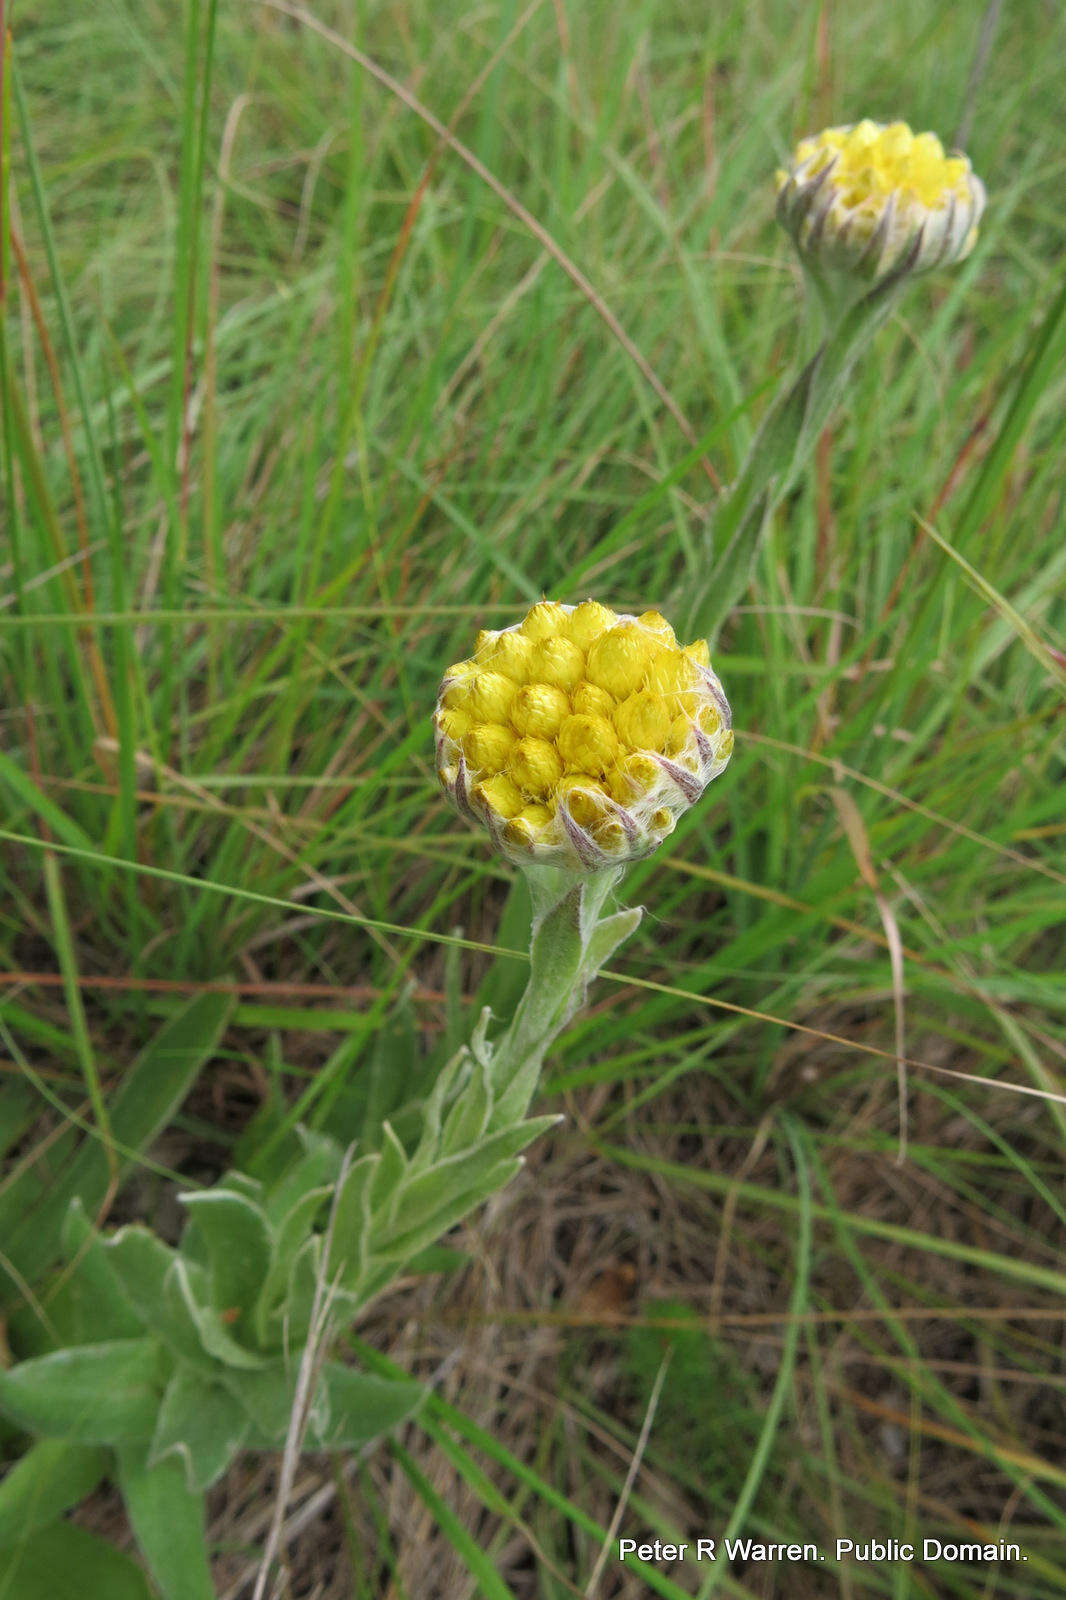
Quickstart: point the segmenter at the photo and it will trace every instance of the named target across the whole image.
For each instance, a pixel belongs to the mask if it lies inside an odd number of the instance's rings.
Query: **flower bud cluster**
[[[651,610],[638,617],[617,613],[593,600],[572,607],[545,600],[534,605],[521,622],[501,631],[479,633],[474,656],[447,669],[434,715],[438,777],[460,812],[484,824],[503,853],[519,863],[537,862],[586,871],[639,858],[653,850],[729,761],[733,743],[729,706],[703,640],[682,649],[665,617]]]
[[[883,125],[865,119],[855,125],[832,127],[799,142],[788,168],[777,173],[778,217],[794,240],[804,263],[874,281],[899,265],[918,272],[963,259],[974,246],[986,193],[965,154],[947,155],[935,133],[914,134],[904,121]]]

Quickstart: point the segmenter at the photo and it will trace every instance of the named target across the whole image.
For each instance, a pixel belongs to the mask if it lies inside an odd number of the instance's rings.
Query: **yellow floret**
[[[510,714],[512,724],[520,735],[529,735],[550,740],[558,731],[563,721],[570,713],[570,703],[562,690],[545,683],[530,683],[519,689],[512,703]]]
[[[530,670],[531,680],[545,683],[564,690],[575,687],[581,681],[584,670],[584,654],[576,644],[565,637],[555,636],[539,639],[534,647]]]
[[[504,839],[513,847],[524,850],[530,850],[540,841],[552,825],[552,816],[547,807],[537,804],[527,806],[507,823],[504,829]]]
[[[662,782],[662,773],[659,765],[653,757],[638,751],[628,755],[608,775],[608,787],[612,796],[622,804],[630,804],[635,800],[642,799]]]
[[[513,680],[496,671],[480,671],[470,681],[468,705],[471,715],[479,722],[505,723],[518,688]]]
[[[587,600],[576,607],[569,617],[566,631],[569,638],[583,650],[587,650],[595,639],[612,627],[617,621],[616,613],[607,607],[595,601]]]
[[[555,745],[545,740],[532,737],[524,737],[513,747],[508,766],[508,775],[524,794],[536,799],[541,799],[549,794],[562,776],[563,764]]]
[[[710,667],[710,654],[707,640],[701,638],[684,647],[684,655],[697,664],[704,667]]]
[[[699,681],[698,668],[689,656],[677,649],[662,649],[656,653],[649,664],[646,680],[647,689],[660,695],[673,696],[695,687]]]
[[[473,720],[465,709],[450,707],[445,707],[437,712],[435,718],[436,727],[447,737],[457,742],[473,727]]]
[[[492,723],[474,725],[463,737],[461,743],[467,763],[473,772],[484,772],[490,775],[500,771],[508,759],[515,744],[515,735],[509,727]]]
[[[534,605],[527,614],[520,626],[520,631],[529,639],[538,640],[550,637],[565,631],[568,615],[562,606],[556,602],[544,600]]]
[[[505,676],[520,684],[530,680],[529,665],[533,650],[533,641],[521,632],[506,629],[495,637],[484,653],[483,664],[486,668]]]
[[[615,701],[606,691],[586,681],[581,681],[571,693],[570,702],[574,712],[582,715],[610,719],[613,713]]]
[[[930,208],[946,204],[953,192],[961,199],[965,194],[969,163],[962,159],[946,157],[940,140],[931,132],[916,136],[905,122],[897,122],[881,127],[867,119],[851,128],[828,129],[796,146],[795,165],[811,160],[810,175],[820,172],[835,158],[830,182],[846,193],[849,206],[860,206],[868,200],[881,202],[893,191],[909,190],[921,204]]]
[[[648,610],[641,614],[638,620],[641,626],[658,637],[662,641],[672,646],[676,645],[676,638],[673,628],[666,618],[659,612],[655,610]]]
[[[722,724],[721,715],[715,706],[710,704],[704,704],[696,711],[695,720],[701,731],[708,735],[712,736],[718,732]]]
[[[475,663],[468,659],[450,665],[444,674],[443,681],[467,679],[476,670]]]
[[[650,663],[659,647],[657,641],[636,622],[621,623],[595,640],[588,653],[586,676],[591,683],[620,699],[640,688]]]
[[[614,728],[605,718],[575,714],[566,719],[560,729],[557,742],[559,751],[569,770],[580,772],[589,772],[601,775],[607,772],[616,760],[619,752],[618,739]]]
[[[580,826],[588,828],[603,815],[607,793],[603,785],[588,773],[565,774],[556,789],[556,803],[565,802],[571,815]]]
[[[670,708],[666,699],[661,695],[641,691],[627,697],[615,710],[614,722],[622,743],[633,749],[658,751],[664,747],[670,728]]]
[[[521,792],[511,780],[502,773],[497,774],[477,784],[474,789],[472,799],[478,804],[486,808],[496,816],[505,820],[516,816],[523,808],[525,803]]]
[[[679,715],[672,720],[665,746],[665,752],[673,757],[690,746],[694,738],[692,719],[686,715]]]

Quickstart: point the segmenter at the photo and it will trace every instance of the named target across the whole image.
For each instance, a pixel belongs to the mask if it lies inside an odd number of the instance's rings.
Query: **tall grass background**
[[[174,1228],[173,1187],[255,1159],[291,1118],[331,1127],[363,1083],[414,1071],[457,994],[506,1014],[523,980],[524,899],[509,867],[447,812],[434,787],[428,717],[441,669],[541,595],[676,609],[693,583],[715,483],[730,480],[775,383],[808,340],[796,263],[772,222],[772,174],[795,136],[828,122],[899,116],[964,143],[991,196],[978,247],[963,268],[919,282],[866,356],[805,480],[773,520],[752,586],[715,653],[739,728],[731,769],[621,892],[652,913],[552,1057],[542,1099],[567,1117],[513,1188],[450,1243],[462,1252],[380,1304],[357,1338],[436,1384],[424,1418],[369,1461],[305,1469],[284,1543],[292,1595],[619,1595],[1062,1595],[1065,1053],[1063,747],[1065,297],[1059,100],[1066,24],[1054,5],[682,3],[323,4],[62,5],[14,5],[5,71],[0,600],[0,1136],[11,1160],[0,1193],[7,1298],[31,1297],[46,1267],[55,1201],[90,1167],[111,1214]],[[599,1553],[620,1505],[619,1531],[799,1538],[1001,1535],[1023,1543],[1025,1567],[683,1568],[628,1575]],[[269,1508],[275,1463],[251,1461],[215,1495],[219,1590],[237,1597]],[[159,1097],[192,1091],[147,1153],[121,1087],[133,1059],[170,1023],[188,1050],[161,1054]],[[82,1515],[121,1543],[114,1505],[101,1493]]]

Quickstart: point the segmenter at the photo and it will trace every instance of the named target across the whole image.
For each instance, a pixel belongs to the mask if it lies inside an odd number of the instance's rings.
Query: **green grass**
[[[978,10],[905,0],[856,8],[756,3],[447,7],[330,3],[315,12],[453,129],[469,160],[327,37],[267,6],[187,0],[184,28],[168,7],[117,0],[81,13],[41,0],[16,12],[4,107],[13,199],[4,222],[0,566],[0,956],[5,1062],[0,1127],[13,1164],[45,1207],[86,1126],[115,1163],[112,1110],[130,1062],[206,981],[238,985],[225,1036],[163,1158],[230,1144],[273,1086],[295,1101],[325,1059],[342,1089],[369,1065],[375,1028],[413,980],[417,1039],[432,1036],[445,983],[505,1013],[519,989],[524,928],[510,870],[444,808],[433,780],[428,716],[442,668],[540,594],[678,611],[695,579],[712,482],[733,474],[776,381],[805,347],[798,269],[772,221],[772,173],[794,136],[823,121],[897,115],[951,137],[974,95],[968,150],[991,195],[978,249],[963,267],[917,283],[862,364],[817,462],[774,521],[752,589],[715,652],[739,730],[731,768],[622,892],[651,913],[550,1062],[545,1101],[572,1113],[543,1162],[586,1221],[701,1316],[723,1235],[719,1312],[779,1311],[786,1366],[712,1323],[705,1371],[746,1374],[729,1396],[739,1454],[715,1473],[675,1438],[687,1405],[718,1406],[697,1359],[676,1360],[649,1447],[655,1494],[638,1478],[627,1524],[724,1531],[735,1512],[764,1537],[830,1537],[819,1504],[851,1535],[996,1526],[1005,1509],[1032,1557],[1023,1573],[851,1571],[842,1594],[1061,1594],[1063,1104],[1064,1081],[1062,668],[1066,553],[1061,536],[1066,398],[1059,64],[1066,31],[1054,7],[1006,7],[981,80],[970,90]],[[584,1378],[575,1330],[557,1384],[572,1420],[504,1460],[473,1434],[462,1445],[542,1548],[537,1589],[521,1564],[501,1569],[513,1592],[559,1596],[587,1582],[626,1467],[600,1435],[632,1449],[657,1367],[608,1326],[595,1344],[630,1374],[626,1400]],[[866,856],[904,947],[911,1151],[899,1169],[891,958]],[[602,1197],[616,1185],[634,1218],[672,1218],[657,1245],[618,1238]],[[430,1435],[391,1465],[435,1511]],[[436,1520],[476,1575],[470,1508]],[[770,1594],[765,1576],[720,1571],[719,1593]],[[885,1309],[877,1321],[817,1320],[851,1305]],[[369,1594],[387,1545],[358,1556]],[[911,1323],[895,1309],[940,1306],[944,1320]],[[818,1594],[819,1574],[794,1572],[787,1592]],[[39,1290],[31,1250],[18,1273]],[[671,1579],[694,1594],[704,1572]]]

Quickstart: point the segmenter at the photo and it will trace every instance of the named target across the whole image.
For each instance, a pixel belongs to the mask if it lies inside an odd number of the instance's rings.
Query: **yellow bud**
[[[652,814],[649,825],[652,830],[662,838],[674,830],[677,820],[673,813],[666,807],[661,807]]]
[[[458,779],[458,768],[454,765],[445,765],[437,768],[437,776],[440,783],[445,790],[452,790]]]
[[[567,638],[556,636],[539,639],[534,647],[531,666],[531,678],[564,690],[574,687],[581,681],[584,669],[584,656],[579,647]]]
[[[533,737],[524,737],[513,747],[508,767],[508,775],[524,794],[537,798],[545,797],[559,781],[563,770],[560,756],[554,745],[545,740]]]
[[[520,631],[528,638],[535,640],[548,638],[564,631],[568,615],[562,606],[556,602],[544,600],[535,604],[527,614],[521,625]]]
[[[575,714],[568,717],[563,723],[558,736],[558,748],[569,770],[604,774],[614,763],[618,754],[618,740],[614,728],[605,718]]]
[[[519,684],[529,681],[529,666],[533,648],[533,641],[519,631],[505,630],[494,637],[493,644],[486,650],[483,664],[487,669],[511,679]]]
[[[632,749],[659,751],[665,745],[670,729],[670,711],[666,700],[662,695],[640,692],[631,695],[616,708],[614,720],[621,741]]]
[[[675,756],[689,747],[694,737],[691,718],[686,715],[679,715],[672,720],[665,746],[665,752],[671,756]]]
[[[595,821],[590,831],[598,844],[609,854],[621,855],[628,850],[629,841],[626,833],[621,823],[612,816],[605,815]]]
[[[509,678],[495,671],[483,671],[477,673],[471,681],[468,703],[471,714],[477,722],[503,723],[507,720],[512,702],[516,693],[516,684]]]
[[[676,648],[659,650],[649,664],[646,681],[649,690],[659,695],[673,696],[694,687],[699,680],[698,669],[690,657]]]
[[[684,648],[684,654],[691,660],[704,667],[710,667],[710,654],[707,640],[701,638],[693,642]]]
[[[447,737],[459,743],[473,725],[473,720],[466,710],[445,707],[437,712],[435,718],[436,727]]]
[[[439,705],[444,708],[451,709],[457,709],[465,706],[469,690],[467,681],[453,682],[440,696]]]
[[[728,729],[717,743],[716,760],[724,762],[731,758],[734,746],[734,730]]]
[[[659,612],[655,610],[648,610],[641,614],[638,620],[641,626],[669,645],[676,645],[676,638],[673,628],[665,617]]]
[[[520,850],[531,850],[543,837],[547,830],[551,828],[552,818],[547,807],[537,804],[527,806],[506,824],[504,831],[504,838],[509,845]]]
[[[484,723],[475,725],[462,737],[462,749],[468,765],[473,772],[485,772],[490,774],[500,771],[508,759],[515,744],[515,736],[511,729],[500,724]]]
[[[715,706],[711,704],[704,704],[696,711],[695,720],[701,731],[710,736],[716,734],[721,727],[722,723],[721,715]]]
[[[606,791],[603,785],[587,773],[566,774],[559,783],[556,793],[558,802],[565,800],[570,813],[579,826],[589,829],[603,814]]]
[[[473,791],[473,800],[500,818],[509,819],[515,816],[523,809],[524,801],[522,794],[512,781],[500,772],[477,784]]]
[[[483,659],[493,646],[498,636],[496,631],[483,629],[478,631],[475,643],[475,656],[477,665],[481,665]]]
[[[470,677],[476,669],[474,661],[467,659],[450,665],[445,672],[443,681],[456,680],[463,680]]]
[[[613,697],[605,691],[586,681],[581,681],[571,693],[570,702],[574,712],[582,715],[610,719],[613,713],[615,703]]]
[[[621,804],[629,804],[644,797],[661,782],[662,774],[659,765],[651,756],[639,752],[635,752],[622,759],[609,775],[608,784],[610,792]]]
[[[566,631],[569,638],[583,651],[588,649],[595,639],[612,627],[617,621],[616,614],[607,607],[595,601],[588,600],[578,605],[570,615]]]
[[[513,700],[510,713],[512,724],[520,735],[529,735],[544,739],[552,739],[570,712],[569,702],[562,690],[545,683],[530,683],[519,689]]]
[[[655,640],[635,621],[621,623],[595,640],[588,653],[586,676],[590,682],[620,699],[640,688],[649,665],[658,647]]]

